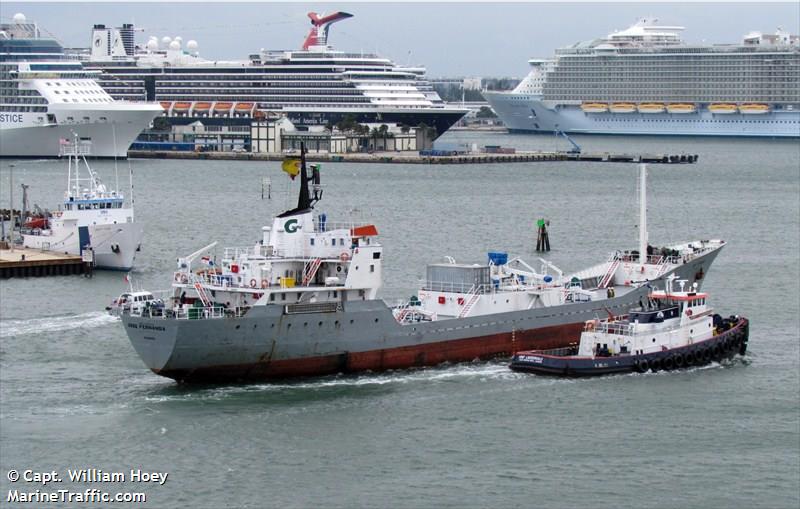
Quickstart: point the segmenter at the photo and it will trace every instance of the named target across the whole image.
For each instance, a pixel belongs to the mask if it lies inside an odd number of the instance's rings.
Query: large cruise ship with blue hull
[[[703,46],[684,44],[679,35],[682,27],[658,25],[656,19],[643,19],[628,29],[613,33],[604,38],[558,50],[554,59],[532,59],[530,74],[511,92],[484,92],[484,96],[511,132],[559,132],[594,134],[780,137],[791,138],[800,137],[800,37],[779,31],[773,35],[754,32],[745,36],[740,44]]]

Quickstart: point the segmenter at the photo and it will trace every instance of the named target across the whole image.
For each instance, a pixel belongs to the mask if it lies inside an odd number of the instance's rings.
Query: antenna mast
[[[640,174],[640,207],[639,230],[639,250],[640,264],[645,265],[647,262],[647,254],[648,238],[647,227],[646,204],[646,182],[647,168],[646,164],[639,164]]]

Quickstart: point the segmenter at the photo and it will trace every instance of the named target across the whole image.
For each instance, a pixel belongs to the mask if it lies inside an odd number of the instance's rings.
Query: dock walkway
[[[512,154],[494,153],[469,153],[439,156],[422,156],[417,153],[389,152],[333,154],[323,153],[306,153],[306,161],[314,162],[383,163],[398,164],[472,164],[567,161],[621,163],[688,164],[696,162],[699,156],[685,154],[675,155],[653,154],[617,154],[605,152],[590,153],[550,152],[538,151],[536,152],[517,152]],[[291,155],[278,153],[159,151],[130,150],[127,156],[131,158],[172,159],[238,160],[267,161],[280,161]]]
[[[21,277],[33,277],[57,275],[80,274],[91,273],[91,263],[86,263],[81,256],[17,247],[12,250],[4,246],[0,251],[0,278]]]

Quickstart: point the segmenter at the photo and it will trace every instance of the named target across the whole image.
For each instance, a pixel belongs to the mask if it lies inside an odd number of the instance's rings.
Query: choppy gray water
[[[800,147],[796,141],[714,140],[667,138],[578,137],[586,149],[700,154],[698,165],[650,166],[649,230],[653,244],[696,238],[723,238],[729,242],[704,283],[718,312],[743,314],[751,318],[751,339],[747,359],[688,371],[571,381],[545,379],[511,373],[501,361],[439,366],[435,368],[256,385],[183,387],[147,372],[129,344],[120,324],[101,311],[125,286],[121,273],[2,281],[0,290],[0,494],[5,502],[9,490],[144,491],[150,507],[513,507],[613,507],[796,508],[800,503],[800,292]],[[325,196],[318,208],[332,220],[358,214],[377,223],[386,254],[382,296],[391,302],[411,295],[427,264],[449,254],[462,261],[483,260],[486,250],[503,249],[535,261],[535,219],[550,218],[553,250],[547,257],[566,271],[598,262],[616,249],[636,247],[636,165],[576,163],[524,163],[509,165],[323,165]],[[219,239],[221,245],[249,245],[259,238],[261,226],[294,201],[277,163],[134,160],[136,214],[147,230],[133,279],[148,289],[166,289],[176,256]],[[46,486],[6,480],[8,470],[58,471],[64,479],[68,468],[97,468],[110,472],[139,468],[170,473],[165,485],[65,482]],[[57,161],[15,161],[14,179],[31,185],[32,202],[51,206],[59,201],[65,187],[65,168]],[[452,133],[446,141],[537,148],[565,147],[551,137]],[[0,164],[0,207],[8,207],[9,160]],[[272,200],[260,200],[260,178],[272,178]],[[113,180],[113,162],[94,163],[106,180]]]

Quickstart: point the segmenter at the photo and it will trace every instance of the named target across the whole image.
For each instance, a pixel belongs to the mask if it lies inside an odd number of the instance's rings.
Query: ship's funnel
[[[328,31],[331,24],[351,17],[354,15],[343,12],[337,12],[326,16],[320,17],[316,12],[309,12],[307,16],[311,19],[312,27],[303,45],[303,50],[307,50],[313,46],[327,46],[327,41]]]

